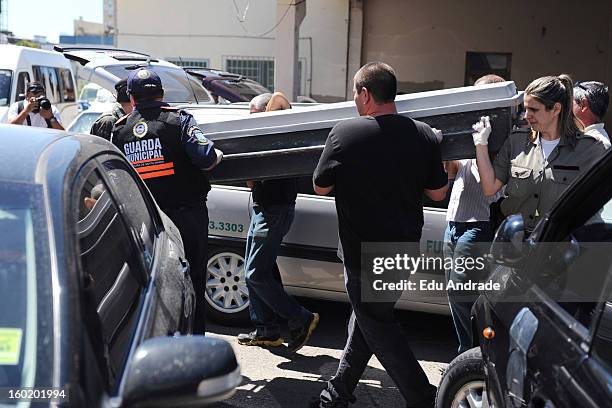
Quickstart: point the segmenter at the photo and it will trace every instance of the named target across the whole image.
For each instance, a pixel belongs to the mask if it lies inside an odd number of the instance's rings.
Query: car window
[[[118,159],[114,159],[103,162],[103,166],[112,185],[113,190],[117,198],[118,202],[129,228],[133,231],[143,250],[144,260],[148,270],[152,266],[156,233],[155,225],[144,198],[138,182],[135,180],[130,171],[128,165]]]
[[[49,290],[51,283],[50,272],[51,268],[48,242],[45,237],[48,232],[46,226],[46,218],[40,204],[43,199],[41,186],[22,183],[10,183],[0,181],[0,260],[0,387],[11,388],[19,388],[32,387],[41,370],[36,362],[46,357],[43,344],[47,344],[51,331],[46,327],[51,317],[51,295]]]
[[[12,71],[8,70],[0,70],[0,106],[5,106],[9,105],[10,100],[10,96],[12,81]]]
[[[601,292],[609,275],[609,270],[612,263],[612,220],[609,216],[612,200],[609,200],[585,222],[570,232],[564,239],[554,243],[540,243],[545,255],[536,267],[530,269],[530,274],[538,285],[542,289],[560,306],[586,328],[590,326],[601,299]]]
[[[254,81],[242,79],[220,79],[214,81],[229,89],[234,93],[240,95],[244,101],[249,101],[256,96],[264,93],[268,93],[271,91]]]
[[[16,101],[23,100],[25,97],[26,89],[27,85],[30,81],[30,77],[28,72],[20,72],[18,75],[16,91],[15,98]],[[22,95],[24,96],[19,96]]]
[[[90,133],[91,128],[93,124],[102,113],[94,111],[85,111],[77,117],[73,123],[71,123],[67,130],[72,132],[83,133]]]
[[[210,97],[199,81],[196,80],[180,68],[166,67],[156,65],[149,67],[159,75],[163,85],[164,91],[164,101],[171,103],[206,103],[211,102]],[[104,69],[121,79],[127,78],[133,68],[134,64],[128,64],[124,65],[113,65],[104,67]]]
[[[79,275],[82,292],[83,317],[100,369],[110,390],[114,387],[123,369],[137,323],[139,299],[143,289],[137,277],[138,272],[142,270],[135,252],[135,246],[120,214],[108,187],[96,169],[81,179],[73,197],[76,201],[76,242],[80,260]]]

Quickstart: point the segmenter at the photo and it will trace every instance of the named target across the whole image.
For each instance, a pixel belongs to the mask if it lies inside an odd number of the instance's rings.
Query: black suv
[[[608,151],[591,169],[569,186],[557,203],[526,240],[522,217],[518,215],[509,216],[499,228],[491,248],[492,272],[488,279],[500,285],[499,290],[483,292],[472,309],[472,325],[476,347],[460,355],[451,362],[439,386],[436,407],[597,407],[612,406],[612,185],[612,151]]]
[[[254,97],[263,93],[269,93],[271,91],[259,83],[243,76],[223,71],[210,68],[188,67],[183,67],[188,73],[202,81],[202,85],[211,93],[216,103],[222,103],[248,102]]]

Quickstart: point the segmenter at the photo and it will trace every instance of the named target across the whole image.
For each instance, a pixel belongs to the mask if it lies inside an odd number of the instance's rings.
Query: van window
[[[56,70],[52,67],[40,66],[33,66],[34,80],[42,83],[46,90],[46,95],[51,103],[58,103],[61,101],[60,96],[61,94],[59,86],[59,81]]]
[[[59,73],[60,84],[62,91],[62,102],[74,102],[76,98],[75,88],[72,75],[70,70],[65,68],[56,68]]]
[[[8,70],[0,70],[0,106],[7,106],[10,101],[10,94],[12,78],[12,71]]]
[[[30,81],[30,77],[28,72],[21,72],[18,74],[17,85],[15,95],[15,101],[20,101],[24,99],[27,87],[27,85]],[[20,95],[24,95],[24,97],[20,97]]]

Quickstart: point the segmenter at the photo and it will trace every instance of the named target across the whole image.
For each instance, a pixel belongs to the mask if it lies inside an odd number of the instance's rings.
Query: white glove
[[[488,116],[484,116],[479,119],[481,120],[472,126],[474,133],[472,134],[473,138],[474,145],[487,145],[489,136],[491,132],[490,120]]]
[[[435,135],[438,144],[440,144],[442,142],[443,138],[443,134],[441,130],[432,127],[433,134]]]

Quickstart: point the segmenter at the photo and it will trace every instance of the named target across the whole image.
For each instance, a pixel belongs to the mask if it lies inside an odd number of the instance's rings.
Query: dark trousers
[[[408,344],[408,338],[396,319],[394,313],[394,306],[398,299],[382,302],[361,302],[361,281],[358,267],[353,270],[345,265],[345,278],[347,291],[353,311],[348,324],[348,338],[337,371],[321,394],[321,401],[355,401],[353,393],[372,355],[376,356],[396,385],[409,406],[433,406],[436,388],[430,384],[425,373],[417,361]]]
[[[489,221],[479,221],[477,222],[449,222],[445,232],[443,252],[445,259],[453,258],[453,266],[458,258],[473,259],[484,256],[493,237]],[[458,353],[460,354],[472,348],[473,344],[471,321],[471,309],[478,296],[478,292],[457,291],[448,289],[447,293],[453,321],[459,343]],[[481,282],[487,275],[489,269],[479,270],[475,269],[469,270],[449,268],[445,270],[446,282],[465,283],[470,281]]]
[[[177,209],[165,210],[165,212],[174,223],[180,232],[187,260],[190,266],[190,275],[196,296],[196,303],[193,334],[205,334],[205,307],[206,303],[205,296],[205,280],[208,255],[207,251],[208,229],[208,214],[206,205],[192,207],[181,207]]]

